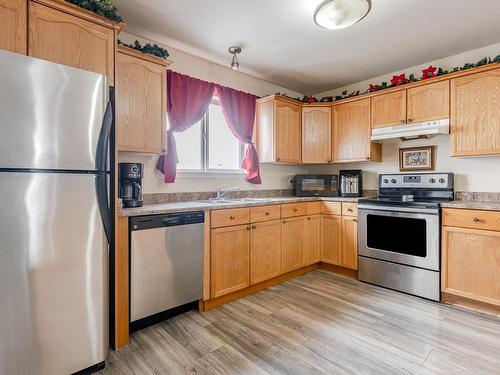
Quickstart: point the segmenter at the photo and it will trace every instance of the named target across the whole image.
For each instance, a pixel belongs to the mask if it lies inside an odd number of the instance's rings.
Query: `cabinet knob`
[[[275,158],[277,159],[275,160],[279,162],[280,160],[280,158]]]
[[[271,214],[269,212],[265,212],[265,216],[269,216]]]
[[[333,161],[330,159],[326,161],[329,163],[331,163]]]
[[[312,220],[311,217],[307,217],[308,222],[309,221]]]
[[[283,220],[283,224],[286,224],[288,222],[285,220]]]
[[[353,219],[353,222],[358,222],[358,220],[357,219]]]
[[[293,211],[296,212],[299,210],[296,208],[294,208]]]
[[[230,220],[234,220],[235,218],[236,217],[231,215],[230,218]]]
[[[348,212],[352,212],[354,211],[350,208],[348,208],[347,210]]]
[[[252,229],[256,229],[257,228],[256,225],[252,225]]]
[[[405,120],[401,120],[400,123],[404,124],[405,122]]]
[[[480,222],[480,219],[476,217],[477,218],[473,218],[473,221],[477,223],[478,222]]]
[[[251,230],[251,226],[247,226],[247,228],[246,228],[248,231]]]
[[[415,120],[411,119],[408,119],[408,122],[413,122]]]

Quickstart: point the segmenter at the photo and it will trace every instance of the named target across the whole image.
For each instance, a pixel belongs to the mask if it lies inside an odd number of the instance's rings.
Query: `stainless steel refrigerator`
[[[107,80],[104,76],[0,50],[0,375],[48,375],[69,374],[90,368],[94,370],[103,365],[108,351],[108,240],[112,235],[112,224],[109,200],[108,144],[113,117]]]

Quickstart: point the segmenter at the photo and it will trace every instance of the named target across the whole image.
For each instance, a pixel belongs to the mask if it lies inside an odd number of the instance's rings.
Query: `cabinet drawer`
[[[270,206],[250,207],[250,222],[257,222],[280,219],[281,214],[281,210],[279,205],[268,205]]]
[[[211,212],[211,227],[213,228],[229,226],[235,225],[248,224],[250,221],[250,217],[249,208],[236,208],[234,209],[215,210]]]
[[[341,215],[342,211],[341,204],[341,202],[328,202],[324,201],[322,202],[321,203],[321,213],[333,215]]]
[[[314,202],[306,202],[306,214],[308,215],[312,215],[319,214],[320,212],[320,203],[322,202],[316,201]]]
[[[306,215],[306,203],[292,203],[288,204],[282,204],[281,207],[281,212],[282,218],[293,217],[298,216],[302,216]]]
[[[342,203],[342,216],[357,216],[357,203]]]
[[[500,212],[476,210],[458,209],[443,209],[442,222],[444,226],[449,226],[466,228],[487,230],[500,231]]]

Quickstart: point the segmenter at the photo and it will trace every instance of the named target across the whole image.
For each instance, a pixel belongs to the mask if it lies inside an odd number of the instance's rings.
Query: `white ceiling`
[[[304,93],[311,94],[342,86],[495,43],[500,41],[500,0],[372,0],[372,10],[365,19],[349,28],[341,30],[328,30],[320,28],[313,22],[313,11],[322,0],[114,0],[128,26],[127,31],[228,66],[231,58],[226,49],[231,45],[241,45],[243,50],[240,56],[240,70],[279,85]]]

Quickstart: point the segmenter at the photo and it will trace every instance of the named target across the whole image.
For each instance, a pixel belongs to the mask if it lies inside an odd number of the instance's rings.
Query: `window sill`
[[[209,177],[228,178],[245,177],[245,171],[187,171],[177,170],[177,177],[184,178],[190,178]]]

